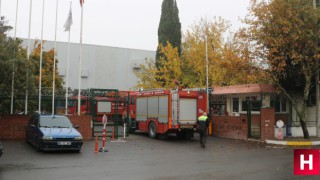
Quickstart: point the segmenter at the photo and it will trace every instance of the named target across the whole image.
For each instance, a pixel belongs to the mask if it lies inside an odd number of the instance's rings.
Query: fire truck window
[[[68,101],[68,107],[73,107],[74,102],[72,101]]]

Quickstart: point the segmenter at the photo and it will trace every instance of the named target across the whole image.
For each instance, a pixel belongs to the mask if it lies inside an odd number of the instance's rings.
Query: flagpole
[[[42,83],[42,69],[43,53],[43,28],[44,18],[44,14],[45,0],[43,0],[42,14],[42,18],[41,33],[41,40],[40,49],[41,47],[40,52],[40,57],[39,74],[39,105],[38,110],[40,114],[41,112],[41,99]]]
[[[15,58],[13,62],[12,77],[11,93],[11,104],[10,111],[12,115],[13,113],[13,106],[14,90],[14,86],[15,70],[15,62],[14,62],[16,59],[16,52],[17,54],[16,50],[17,52],[16,48],[16,44],[15,46]],[[18,6],[19,0],[17,0],[16,3],[16,11],[15,24],[14,37],[15,41],[17,40],[16,37],[17,26],[18,12]]]
[[[67,116],[68,112],[68,90],[69,86],[68,88],[69,78],[69,71],[70,55],[70,39],[71,25],[69,26],[68,39],[68,52],[67,65],[66,80],[66,91],[65,98],[66,96],[65,105],[65,113]],[[71,0],[70,3],[70,11],[71,13],[72,2]]]
[[[55,32],[54,49],[54,54],[53,71],[53,77],[52,94],[52,114],[54,114],[55,110],[55,83],[56,67],[56,56],[57,42],[56,44],[57,38],[57,27],[58,11],[58,1],[60,0],[57,0],[56,3],[56,15],[55,28]]]
[[[81,4],[81,21],[80,36],[80,51],[79,66],[79,81],[78,96],[78,115],[80,115],[80,111],[81,111],[80,107],[81,99],[81,75],[82,59],[82,35],[83,31],[82,33],[83,27],[83,0],[80,0]]]
[[[28,80],[29,82],[29,76],[28,78],[29,74],[28,72],[29,70],[29,64],[28,64],[30,60],[30,39],[31,23],[32,7],[32,0],[30,0],[29,17],[29,25],[28,36],[28,40],[27,57],[27,65],[26,82],[26,86],[25,103],[25,114],[27,114],[28,106],[28,91],[29,85]]]
[[[1,15],[1,4],[2,4],[1,0],[0,1],[0,20],[2,20]]]

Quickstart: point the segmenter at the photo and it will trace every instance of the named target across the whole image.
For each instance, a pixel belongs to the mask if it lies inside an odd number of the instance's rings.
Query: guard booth
[[[94,137],[96,133],[98,136],[102,136],[103,130],[103,123],[102,121],[103,115],[107,115],[107,123],[106,127],[107,133],[107,137],[112,137],[116,138],[124,136],[124,132],[128,137],[128,129],[126,126],[126,131],[124,131],[124,123],[125,118],[122,114],[128,114],[128,105],[129,105],[127,96],[121,96],[117,89],[90,89],[90,110],[92,117],[93,126],[92,135]]]
[[[279,96],[273,86],[268,84],[247,84],[245,85],[239,85],[219,87],[215,87],[212,94],[211,104],[213,108],[213,131],[215,136],[236,139],[261,139],[264,132],[265,124],[262,117],[261,108],[275,108],[277,111],[277,107],[280,106],[277,100]],[[275,111],[274,119],[283,119],[286,123],[289,115],[285,112],[280,112]],[[274,123],[270,126],[274,127]]]

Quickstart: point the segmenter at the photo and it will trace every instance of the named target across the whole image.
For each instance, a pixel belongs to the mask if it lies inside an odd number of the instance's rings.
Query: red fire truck
[[[176,133],[178,137],[192,138],[197,126],[196,122],[198,117],[207,109],[207,98],[206,91],[201,89],[197,90],[156,90],[142,91],[136,94],[135,98],[135,105],[132,112],[135,112],[135,116],[130,116],[132,119],[132,123],[136,125],[136,130],[144,132],[148,132],[150,137],[154,138],[158,135],[166,135],[172,133]]]
[[[94,97],[96,102],[94,106],[95,111],[97,116],[97,121],[101,120],[101,118],[105,113],[108,117],[112,117],[116,115],[122,116],[125,114],[126,116],[127,109],[128,111],[127,106],[129,107],[129,114],[131,118],[134,118],[135,114],[134,113],[134,98],[138,91],[119,91],[118,94],[118,99],[116,99],[116,95],[113,93],[111,93],[104,97]],[[89,97],[85,96],[81,96],[81,102],[80,109],[81,114],[90,114],[92,115],[91,103]],[[73,96],[69,98],[68,109],[68,113],[71,114],[77,114],[78,104],[78,96]],[[127,101],[130,104],[126,104]],[[116,106],[118,106],[119,107],[117,109]],[[117,104],[118,101],[118,105]]]

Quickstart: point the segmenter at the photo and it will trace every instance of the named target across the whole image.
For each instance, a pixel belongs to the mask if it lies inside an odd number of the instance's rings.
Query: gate
[[[129,131],[124,132],[124,124],[122,115],[125,110],[128,110],[128,108],[123,108],[128,105],[128,98],[119,96],[119,91],[115,89],[90,89],[90,106],[93,124],[92,128],[93,138],[96,133],[98,136],[102,136],[103,128],[102,118],[105,114],[107,117],[107,124],[106,128],[108,137],[112,137],[112,133],[114,133],[114,137],[117,138],[123,136],[125,132],[127,136]]]
[[[247,108],[248,126],[248,138],[255,138],[259,139],[261,136],[261,118],[260,114],[254,118],[253,119],[252,112],[253,111],[259,111],[260,113],[261,105],[261,101],[253,100],[247,100],[246,102]]]

